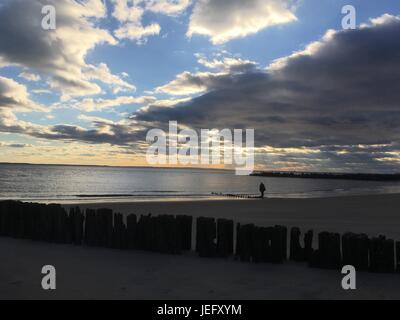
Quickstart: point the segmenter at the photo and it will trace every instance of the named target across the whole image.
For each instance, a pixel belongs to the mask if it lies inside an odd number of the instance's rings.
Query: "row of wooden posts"
[[[236,224],[236,242],[235,238],[235,224],[232,220],[198,217],[196,223],[195,251],[202,257],[220,257],[225,258],[234,257],[242,262],[265,263],[282,263],[288,259],[299,262],[307,262],[310,267],[333,269],[337,269],[344,265],[352,265],[359,271],[365,271],[385,273],[400,272],[400,242],[396,242],[383,236],[371,238],[363,234],[346,233],[341,236],[337,233],[322,232],[318,234],[318,249],[313,248],[313,231],[309,231],[302,235],[299,228],[291,228],[288,242],[288,230],[285,226],[261,227],[250,224]],[[133,213],[125,217],[108,209],[88,209],[84,212],[78,207],[70,209],[69,213],[60,205],[53,204],[49,205],[11,201],[2,201],[0,205],[0,236],[67,244],[82,245],[119,249],[142,250],[173,254],[177,254],[192,250],[193,217],[183,215],[163,215],[157,216],[141,215],[139,219]]]

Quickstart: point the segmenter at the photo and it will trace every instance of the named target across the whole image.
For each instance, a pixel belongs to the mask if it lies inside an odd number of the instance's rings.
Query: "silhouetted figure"
[[[259,188],[261,195],[262,200],[264,198],[264,194],[266,190],[266,188],[264,184],[262,183],[261,183]]]

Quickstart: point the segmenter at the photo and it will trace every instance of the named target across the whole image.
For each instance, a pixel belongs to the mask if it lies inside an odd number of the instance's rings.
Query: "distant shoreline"
[[[234,172],[234,169],[213,168],[193,167],[164,167],[142,166],[128,166],[106,165],[98,165],[76,164],[52,164],[22,163],[0,162],[0,165],[14,165],[37,166],[50,166],[57,167],[55,166],[76,167],[84,167],[107,168],[116,168],[139,169],[158,169],[181,170],[196,170],[217,171]]]
[[[389,174],[371,173],[345,173],[323,172],[306,172],[266,171],[256,171],[248,176],[255,177],[291,178],[306,179],[319,179],[342,180],[374,181],[400,181],[400,173]],[[170,170],[198,170],[224,172],[234,172],[234,169],[215,168],[193,167],[165,167],[143,166],[128,166],[106,165],[70,164],[52,164],[24,163],[0,162],[0,165],[7,165],[11,166],[15,165],[34,166],[44,166],[55,167],[59,166],[70,167],[82,167],[105,168],[137,169],[146,169],[153,170],[151,169]]]
[[[252,176],[259,177],[288,178],[311,179],[324,179],[347,180],[370,181],[400,181],[400,173],[392,174],[384,174],[362,173],[338,173],[320,172],[322,173],[314,172],[256,172],[250,175]]]

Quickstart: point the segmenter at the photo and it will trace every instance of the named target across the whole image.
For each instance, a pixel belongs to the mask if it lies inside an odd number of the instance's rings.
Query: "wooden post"
[[[257,263],[267,262],[270,258],[271,254],[269,250],[268,245],[270,234],[270,228],[260,227],[253,227],[252,234],[251,233],[252,238],[249,242],[250,248],[250,254],[252,258],[252,262]]]
[[[270,262],[279,264],[283,263],[284,260],[286,260],[286,236],[287,232],[286,228],[280,226],[276,226],[272,228],[271,229],[271,240],[270,244],[271,256],[271,260]]]
[[[233,221],[224,219],[218,219],[217,222],[217,248],[218,256],[226,258],[232,255],[233,253],[233,230],[234,226]]]
[[[98,209],[97,212],[97,224],[98,224],[97,228],[98,245],[102,247],[104,247],[111,248],[113,243],[113,211],[110,209]]]
[[[275,226],[275,228],[279,229],[280,234],[282,238],[281,241],[282,249],[281,247],[282,253],[282,260],[286,261],[288,257],[287,254],[287,243],[288,243],[287,239],[288,231],[287,227],[283,226]]]
[[[304,252],[304,257],[306,261],[310,262],[312,258],[314,250],[313,249],[313,232],[314,231],[310,230],[305,234],[304,239],[304,245],[305,243]]]
[[[85,240],[85,244],[89,246],[93,246],[95,242],[94,243],[95,231],[94,225],[95,221],[95,211],[91,209],[86,209],[85,226],[85,232],[84,236]]]
[[[131,214],[127,216],[127,233],[128,249],[136,249],[137,247],[135,240],[136,235],[137,223],[137,217],[135,214]]]
[[[254,248],[253,250],[253,235],[255,228],[255,226],[251,224],[246,225],[242,225],[238,224],[237,229],[237,241],[236,256],[239,257],[240,261],[245,262],[249,262],[252,260]]]
[[[177,222],[178,228],[178,233],[180,240],[181,245],[180,245],[182,250],[185,251],[190,251],[192,248],[192,238],[193,220],[192,216],[187,216],[179,215],[175,217]]]
[[[370,271],[377,273],[389,273],[394,272],[394,241],[386,238],[385,236],[380,236],[377,238],[372,238],[370,242]]]
[[[113,238],[113,248],[120,249],[125,249],[127,248],[126,235],[126,227],[123,220],[123,215],[118,213],[117,212],[114,216]]]
[[[316,253],[316,267],[327,269],[339,269],[341,265],[341,255],[340,238],[340,234],[336,233],[323,232],[319,234],[319,247]]]
[[[301,233],[299,228],[295,227],[294,226],[291,230],[290,243],[290,260],[295,261],[304,261],[304,257],[303,250],[300,244],[300,235]]]
[[[216,257],[216,224],[214,218],[205,218],[201,217],[197,219],[197,250],[198,254],[202,257]]]

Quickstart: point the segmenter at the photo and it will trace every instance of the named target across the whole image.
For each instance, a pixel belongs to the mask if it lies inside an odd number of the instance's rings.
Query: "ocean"
[[[71,203],[88,202],[99,202],[103,201],[112,202],[133,201],[211,199],[221,199],[225,197],[216,194],[258,194],[258,187],[262,181],[267,187],[266,196],[273,198],[294,198],[325,197],[343,195],[355,195],[385,193],[400,193],[400,182],[388,182],[310,179],[284,178],[268,178],[244,176],[236,176],[234,171],[191,169],[124,168],[118,167],[103,167],[50,165],[0,164],[0,200],[8,199],[25,201]]]

